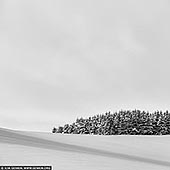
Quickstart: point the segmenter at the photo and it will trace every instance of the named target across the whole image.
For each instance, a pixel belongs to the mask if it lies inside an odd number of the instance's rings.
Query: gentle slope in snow
[[[169,144],[170,140],[170,136],[101,136],[79,135],[54,134],[50,133],[32,132],[16,131],[0,128],[0,153],[2,153],[0,156],[0,165],[52,165],[54,169],[75,169],[84,169],[93,170],[98,169],[109,170],[113,169],[118,170],[141,170],[145,169],[146,170],[159,169],[161,170],[166,169],[170,169],[170,149]]]

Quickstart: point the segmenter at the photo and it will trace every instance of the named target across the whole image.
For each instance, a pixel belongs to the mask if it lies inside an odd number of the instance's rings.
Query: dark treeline
[[[78,134],[84,134],[105,135],[166,135],[170,134],[170,114],[168,111],[162,112],[163,111],[158,111],[151,113],[143,111],[137,110],[129,110],[125,111],[121,111],[113,113],[107,112],[103,114],[98,115],[84,119],[85,118],[77,118],[76,122],[75,122],[71,124],[65,124],[64,126],[60,126],[57,128],[54,127],[52,131],[54,133]]]

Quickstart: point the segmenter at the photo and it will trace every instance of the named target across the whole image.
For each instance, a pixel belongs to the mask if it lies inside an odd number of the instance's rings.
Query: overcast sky
[[[170,109],[170,4],[169,0],[1,0],[0,3],[0,126],[3,127],[26,130],[50,131],[54,125],[63,125],[63,123],[72,122],[78,117],[86,117],[110,111],[114,111],[122,109],[140,109],[145,110]]]

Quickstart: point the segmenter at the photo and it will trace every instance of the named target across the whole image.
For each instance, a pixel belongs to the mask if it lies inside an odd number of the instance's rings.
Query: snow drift
[[[68,169],[84,169],[93,170],[98,169],[109,170],[113,169],[118,170],[143,170],[143,169],[147,170],[158,169],[163,170],[170,169],[170,149],[169,144],[170,140],[170,136],[103,136],[81,135],[73,135],[45,133],[39,132],[34,132],[16,131],[0,128],[0,165],[52,165],[54,170],[55,169],[63,170]]]

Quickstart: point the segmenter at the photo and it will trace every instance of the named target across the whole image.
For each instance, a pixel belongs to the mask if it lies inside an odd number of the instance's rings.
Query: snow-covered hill
[[[170,149],[169,145],[170,141],[170,136],[101,136],[79,135],[74,135],[58,134],[35,132],[16,131],[0,128],[0,165],[52,165],[54,170],[96,170],[153,170],[170,170]]]

